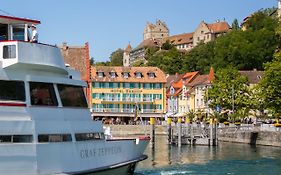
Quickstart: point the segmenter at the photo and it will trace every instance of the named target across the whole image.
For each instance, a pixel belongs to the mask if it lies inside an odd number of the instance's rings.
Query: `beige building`
[[[165,89],[166,79],[165,74],[158,67],[116,67],[98,66],[96,67],[92,67],[91,71],[92,85],[92,110],[95,117],[121,118],[124,121],[134,120],[136,113],[140,116],[144,118],[154,117],[159,119],[163,119],[163,114],[166,109],[166,87]]]
[[[184,50],[188,51],[192,49],[193,47],[193,33],[182,33],[184,34],[175,35],[164,38],[164,42],[168,41],[172,44],[179,50]]]
[[[231,30],[231,28],[227,22],[219,22],[208,24],[203,21],[202,21],[194,32],[193,37],[193,47],[194,47],[200,43],[202,42],[205,43],[212,41],[216,38],[226,33]]]
[[[164,38],[169,36],[169,30],[166,24],[164,24],[166,23],[159,20],[158,21],[157,19],[156,24],[153,24],[149,22],[147,24],[145,27],[143,35],[143,40],[151,39],[162,40]]]

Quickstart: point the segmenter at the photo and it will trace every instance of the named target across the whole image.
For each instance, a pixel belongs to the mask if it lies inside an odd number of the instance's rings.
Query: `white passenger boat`
[[[32,24],[39,24],[41,21],[5,16],[0,16],[0,135],[0,175],[38,175],[61,174],[114,174],[119,175],[126,174],[133,174],[137,162],[148,158],[143,153],[150,139],[146,137],[141,137],[134,139],[105,139],[102,123],[91,119],[90,113],[83,89],[86,85],[74,71],[66,67],[60,52],[60,49],[54,46],[36,43],[31,43],[27,42],[28,34],[28,26]]]

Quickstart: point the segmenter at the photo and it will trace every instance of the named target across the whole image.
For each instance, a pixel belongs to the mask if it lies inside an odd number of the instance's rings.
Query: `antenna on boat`
[[[0,10],[0,11],[7,15],[12,16],[16,16],[8,12],[1,9]]]

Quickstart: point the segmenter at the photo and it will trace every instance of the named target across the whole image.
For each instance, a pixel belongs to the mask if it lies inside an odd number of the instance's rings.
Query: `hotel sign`
[[[113,89],[109,92],[116,93],[142,93],[142,90],[139,89],[135,90],[128,89],[124,90],[117,89]]]

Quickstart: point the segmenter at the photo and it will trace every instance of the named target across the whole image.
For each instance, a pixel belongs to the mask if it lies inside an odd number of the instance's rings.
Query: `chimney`
[[[208,79],[211,83],[214,79],[214,70],[212,66],[210,69],[210,71],[208,77]]]

